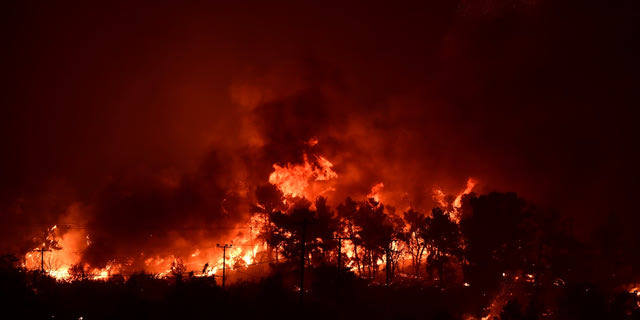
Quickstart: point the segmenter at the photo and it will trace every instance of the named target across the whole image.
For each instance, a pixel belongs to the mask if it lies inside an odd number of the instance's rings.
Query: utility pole
[[[39,251],[41,255],[41,272],[44,276],[44,252],[47,251],[53,251],[50,249],[46,249],[43,247],[39,249],[35,249],[34,251]]]
[[[307,217],[304,217],[301,226],[302,230],[301,231],[301,240],[300,263],[300,301],[300,305],[303,306],[304,292],[304,278],[306,250],[306,230],[308,224],[316,224],[316,222],[310,222]]]
[[[215,245],[219,248],[223,248],[223,269],[222,282],[222,286],[223,290],[225,288],[226,270],[226,249],[228,248],[232,248],[232,244],[225,244],[223,245],[217,244]]]

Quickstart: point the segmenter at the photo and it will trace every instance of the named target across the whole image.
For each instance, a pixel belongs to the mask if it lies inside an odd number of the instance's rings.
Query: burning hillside
[[[433,1],[414,3],[262,3],[242,2],[63,4],[55,2],[10,2],[0,10],[3,40],[3,110],[0,121],[0,289],[27,318],[199,318],[208,313],[200,306],[233,306],[231,317],[301,317],[290,305],[320,318],[547,319],[634,319],[638,317],[639,217],[635,203],[638,171],[635,110],[640,101],[638,84],[637,5],[633,0],[612,3],[505,0]],[[96,301],[110,300],[115,314],[101,315]],[[261,308],[246,310],[250,300]]]
[[[57,225],[43,231],[44,242],[40,243],[37,236],[32,239],[36,246],[23,257],[23,266],[32,270],[40,270],[60,280],[70,280],[79,278],[104,279],[117,274],[130,274],[137,271],[145,271],[163,276],[168,275],[179,265],[182,271],[199,276],[220,275],[223,266],[229,265],[230,271],[279,260],[283,253],[277,252],[296,240],[291,226],[280,225],[280,220],[302,209],[307,210],[310,219],[317,219],[320,214],[327,224],[321,232],[325,237],[309,238],[320,247],[321,257],[312,260],[335,264],[338,256],[344,256],[342,265],[363,276],[374,277],[377,269],[393,266],[394,272],[401,267],[407,269],[412,258],[406,248],[411,242],[402,243],[402,235],[412,228],[410,218],[396,213],[394,208],[386,210],[380,201],[384,183],[374,185],[369,194],[359,196],[357,202],[348,198],[346,203],[340,204],[335,213],[326,202],[341,180],[329,160],[318,154],[313,154],[311,158],[304,152],[301,163],[274,164],[266,185],[257,190],[250,211],[239,215],[245,218],[232,218],[233,224],[192,227],[171,227],[161,235],[160,242],[152,241],[153,233],[144,234],[147,244],[127,251],[129,255],[118,253],[101,258],[97,264],[92,261],[95,251],[106,249],[95,244],[91,232],[94,226],[73,224]],[[443,208],[451,221],[458,224],[462,197],[470,193],[477,182],[469,178],[466,188],[459,194],[447,195],[439,188],[434,189],[434,200]],[[366,232],[372,232],[373,224],[384,224],[390,233],[385,236],[389,243],[385,245],[381,243],[375,246],[388,246],[395,254],[374,253],[371,248],[363,247],[359,257],[358,247],[365,242]],[[89,221],[91,217],[82,217],[81,209],[77,205],[69,209],[73,218],[82,221]],[[226,242],[232,246],[223,257],[215,245],[219,242]],[[224,221],[230,213],[224,206],[229,200],[225,198],[221,201],[223,215],[220,219]],[[422,273],[416,265],[424,262],[413,257],[413,269],[416,277]],[[167,189],[181,189],[180,182],[161,186]],[[386,195],[385,200],[394,205],[392,197]],[[423,239],[421,251],[428,248]],[[421,236],[412,231],[411,237],[416,238]],[[313,146],[318,143],[317,139],[312,139]],[[343,239],[339,245],[335,239]],[[232,195],[232,191],[227,191],[226,195]],[[197,237],[189,236],[197,232]]]

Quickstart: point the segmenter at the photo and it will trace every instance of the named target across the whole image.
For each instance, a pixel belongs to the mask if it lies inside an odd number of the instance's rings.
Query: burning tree
[[[172,275],[173,279],[175,279],[176,283],[181,283],[184,275],[187,270],[187,268],[182,259],[175,259],[171,264],[170,270]]]
[[[385,257],[392,260],[389,251],[392,245],[392,242],[400,236],[402,232],[402,227],[401,218],[395,215],[395,208],[390,208],[385,211],[385,206],[371,199],[360,203],[353,219],[354,226],[357,226],[356,238],[361,239],[361,245],[363,249],[362,264],[366,268],[369,277],[375,278],[380,265]]]
[[[402,234],[402,238],[407,245],[408,251],[411,255],[412,261],[413,272],[416,277],[420,277],[420,269],[424,253],[427,247],[427,242],[425,241],[426,229],[426,217],[417,211],[411,209],[404,213],[404,219],[408,227],[408,229]]]
[[[283,202],[283,194],[277,187],[271,184],[266,184],[257,187],[255,192],[257,203],[253,206],[252,210],[254,214],[260,217],[260,224],[257,226],[260,233],[258,238],[266,243],[268,247],[268,251],[263,259],[259,259],[266,261],[272,259],[273,255],[277,261],[279,257],[278,251],[285,240],[278,230],[275,230],[272,220],[273,216],[281,215],[287,209]]]
[[[340,218],[340,231],[339,236],[349,239],[353,247],[351,259],[359,273],[362,274],[360,254],[359,253],[358,248],[362,246],[363,242],[359,235],[360,227],[353,222],[358,213],[358,203],[350,198],[346,198],[345,202],[337,206],[338,215]]]
[[[315,209],[313,220],[313,224],[309,226],[306,236],[310,239],[312,245],[308,247],[312,264],[317,265],[324,263],[333,262],[337,254],[338,242],[337,244],[336,236],[339,230],[340,224],[334,212],[327,204],[327,199],[323,197],[319,197],[314,203]]]
[[[267,242],[275,248],[282,248],[281,254],[288,259],[296,259],[302,250],[302,232],[305,227],[305,259],[311,256],[310,260],[315,264],[325,263],[331,261],[331,253],[336,251],[337,243],[334,238],[338,230],[339,224],[334,213],[328,206],[325,199],[321,197],[314,202],[312,210],[312,203],[304,199],[299,199],[287,212],[279,211],[274,211],[269,215],[271,235],[266,235]]]
[[[69,275],[72,280],[76,281],[81,280],[85,280],[89,278],[89,274],[88,273],[89,271],[86,265],[82,263],[78,263],[73,265],[69,268]]]

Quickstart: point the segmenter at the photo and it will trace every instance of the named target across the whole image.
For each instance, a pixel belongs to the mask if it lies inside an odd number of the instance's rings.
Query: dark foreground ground
[[[385,285],[358,278],[350,274],[340,274],[333,268],[319,268],[310,270],[303,305],[295,286],[296,274],[273,271],[273,275],[251,282],[238,282],[230,284],[224,289],[211,277],[194,277],[189,275],[165,278],[143,273],[135,274],[128,277],[114,276],[106,281],[80,280],[63,282],[18,268],[3,268],[1,273],[2,319],[221,319],[476,319],[489,314],[488,306],[495,302],[501,305],[493,314],[496,319],[640,319],[637,295],[623,291],[605,291],[592,284],[580,283],[557,286],[554,291],[533,288],[513,294],[501,290],[489,292],[471,287],[455,286],[442,290],[436,287],[408,283]]]

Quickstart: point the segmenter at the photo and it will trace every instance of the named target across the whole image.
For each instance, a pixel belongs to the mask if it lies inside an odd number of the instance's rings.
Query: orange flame
[[[82,230],[73,229],[63,232],[55,225],[48,229],[47,241],[57,245],[48,247],[45,243],[41,248],[36,248],[31,252],[27,253],[24,257],[23,267],[34,270],[39,270],[42,266],[44,260],[44,271],[51,276],[59,280],[71,280],[74,276],[73,266],[79,266],[84,273],[84,276],[90,279],[104,279],[113,273],[118,272],[121,266],[114,263],[109,264],[104,268],[93,268],[87,264],[80,264],[81,260],[81,252],[90,245],[89,236]],[[43,252],[36,252],[42,249],[46,250]]]
[[[317,196],[334,189],[330,188],[323,188],[320,190],[314,190],[311,185],[314,181],[326,181],[337,178],[338,174],[332,170],[333,164],[328,160],[320,155],[315,155],[315,160],[311,163],[305,153],[303,157],[304,160],[302,164],[294,164],[288,163],[283,167],[276,164],[273,165],[274,170],[269,177],[269,182],[279,188],[286,197],[304,197],[309,199],[313,199]]]
[[[437,187],[433,189],[433,199],[444,209],[442,210],[447,210],[452,220],[458,223],[460,219],[460,214],[459,210],[462,205],[462,197],[472,192],[478,181],[472,178],[468,178],[465,189],[461,192],[457,194],[456,198],[451,202],[447,202],[447,196],[442,189]]]
[[[384,187],[384,183],[382,182],[379,183],[375,185],[371,188],[371,192],[367,195],[367,199],[373,199],[377,202],[380,202],[380,193]]]
[[[44,254],[44,270],[48,275],[61,281],[71,281],[80,277],[95,280],[107,280],[110,276],[122,273],[128,265],[112,261],[103,268],[96,268],[86,263],[81,263],[81,254],[90,244],[89,235],[83,230],[71,229],[64,232],[55,226],[48,229],[47,241],[56,243],[56,247],[43,246],[25,254],[22,266],[32,270],[40,270],[42,259],[41,254]],[[172,265],[179,262],[184,265],[184,272],[193,272],[193,276],[204,276],[221,275],[223,263],[225,263],[227,271],[233,271],[239,268],[251,266],[255,263],[255,252],[264,248],[264,243],[255,240],[253,234],[246,232],[240,232],[230,241],[234,246],[226,250],[226,255],[224,259],[221,251],[213,246],[196,248],[186,257],[177,257],[173,255],[148,257],[144,261],[145,271],[156,274],[161,277],[172,275]],[[260,218],[255,216],[249,224],[252,227],[261,221],[253,221]],[[41,249],[52,251],[35,252]]]

